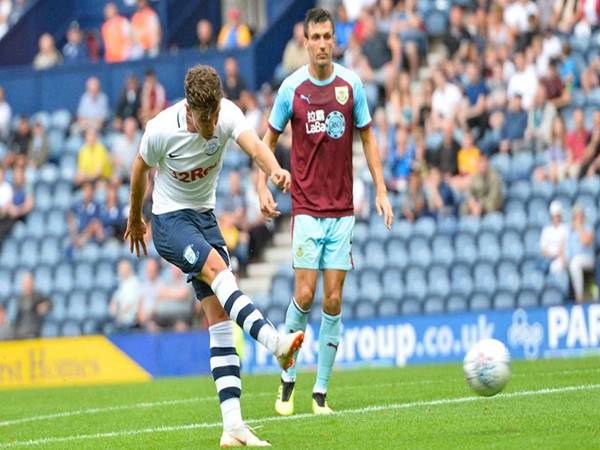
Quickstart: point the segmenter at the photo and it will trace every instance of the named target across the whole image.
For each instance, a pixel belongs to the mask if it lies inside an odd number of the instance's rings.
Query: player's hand
[[[278,189],[285,193],[289,190],[291,182],[291,175],[287,170],[283,169],[280,169],[273,171],[270,177],[271,181],[276,185]]]
[[[385,226],[390,230],[392,226],[394,217],[392,207],[387,195],[387,193],[376,194],[375,204],[378,215],[382,215],[383,213]]]
[[[260,208],[263,215],[268,219],[272,219],[280,216],[281,212],[277,210],[277,203],[275,202],[271,192],[265,187],[264,189],[260,189],[258,193],[259,197]]]
[[[144,256],[148,255],[146,246],[144,238],[146,231],[146,225],[142,219],[136,220],[131,220],[131,217],[128,221],[127,228],[124,237],[125,240],[130,239],[130,251],[133,255],[135,247],[135,253],[137,257],[140,257],[140,246],[143,251]]]

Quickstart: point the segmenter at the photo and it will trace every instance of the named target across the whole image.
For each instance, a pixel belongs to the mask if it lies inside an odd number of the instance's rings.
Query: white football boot
[[[294,354],[302,345],[304,338],[304,331],[295,331],[297,332],[286,334],[280,334],[277,343],[277,349],[275,355],[279,364],[283,370],[286,370],[294,364]]]
[[[241,447],[245,446],[250,447],[270,447],[271,445],[268,441],[262,440],[255,435],[252,429],[245,424],[237,429],[223,431],[220,441],[220,447],[224,448]]]

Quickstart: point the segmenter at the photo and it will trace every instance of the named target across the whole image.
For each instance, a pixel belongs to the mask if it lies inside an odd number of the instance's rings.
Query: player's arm
[[[277,210],[277,204],[274,199],[272,194],[267,185],[268,177],[264,172],[258,173],[257,188],[259,199],[260,208],[263,215],[268,218],[275,218],[281,215],[280,210]],[[263,138],[263,141],[273,154],[275,154],[276,145],[280,135],[269,127],[266,132]]]
[[[144,194],[146,190],[148,172],[151,167],[147,164],[138,152],[132,168],[130,187],[131,185],[130,200],[130,209],[126,232],[124,236],[125,240],[130,239],[130,251],[133,253],[135,247],[136,256],[140,257],[140,246],[147,257],[147,251],[144,239],[146,231],[146,226],[142,217],[142,210]]]
[[[359,131],[367,164],[376,189],[376,194],[375,205],[379,215],[384,215],[384,221],[387,228],[390,230],[393,222],[393,211],[389,201],[383,175],[382,166],[378,151],[376,140],[371,128],[367,126]]]
[[[289,189],[290,183],[290,175],[288,171],[281,168],[274,155],[274,154],[264,142],[260,140],[254,130],[247,130],[240,134],[237,141],[242,149],[258,166],[265,175],[271,178],[272,182],[281,190],[285,192]]]

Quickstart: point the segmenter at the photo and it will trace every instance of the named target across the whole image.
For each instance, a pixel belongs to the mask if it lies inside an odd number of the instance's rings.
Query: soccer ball
[[[476,393],[483,396],[493,396],[502,390],[507,383],[510,375],[510,355],[507,349],[503,343],[494,339],[484,339],[479,341],[469,350],[464,359],[464,373],[467,382]]]

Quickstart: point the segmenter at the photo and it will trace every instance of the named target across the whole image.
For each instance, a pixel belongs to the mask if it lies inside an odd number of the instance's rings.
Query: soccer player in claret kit
[[[290,174],[281,168],[273,154],[259,138],[236,105],[223,97],[221,79],[213,68],[206,66],[195,66],[187,72],[185,80],[185,99],[160,113],[148,123],[140,145],[140,150],[132,168],[131,185],[131,207],[125,238],[129,238],[131,251],[140,256],[140,249],[147,254],[144,239],[146,228],[142,218],[142,202],[150,167],[157,167],[154,183],[152,215],[152,236],[157,251],[165,259],[187,273],[208,320],[210,337],[210,365],[220,401],[224,427],[220,443],[222,447],[257,446],[269,446],[268,441],[260,440],[242,420],[240,404],[241,387],[239,358],[235,351],[233,320],[256,340],[276,356],[279,363],[284,369],[293,364],[293,358],[303,341],[303,331],[280,335],[248,298],[240,291],[235,278],[229,267],[229,256],[214,214],[217,180],[222,164],[224,147],[232,137],[279,189],[288,190],[290,182]]]
[[[354,223],[352,157],[353,131],[357,129],[361,138],[367,163],[376,189],[375,207],[388,228],[392,226],[393,214],[386,190],[376,142],[370,126],[371,120],[362,83],[352,71],[332,62],[334,43],[334,26],[332,16],[326,10],[315,8],[308,11],[304,23],[305,44],[310,62],[285,79],[279,90],[269,120],[269,129],[263,139],[272,150],[289,120],[292,128],[292,237],[293,263],[295,271],[295,292],[287,311],[285,326],[288,331],[305,331],[309,311],[313,303],[319,270],[323,272],[324,286],[323,310],[319,338],[319,349],[317,375],[313,390],[312,410],[316,414],[328,414],[332,412],[326,401],[327,388],[340,339],[342,291],[346,272],[352,269],[351,244]],[[275,408],[280,415],[291,415],[294,411],[294,389],[297,372],[293,366],[283,371]],[[262,213],[268,217],[276,217],[279,213],[267,185],[267,177],[261,175],[258,187]]]

